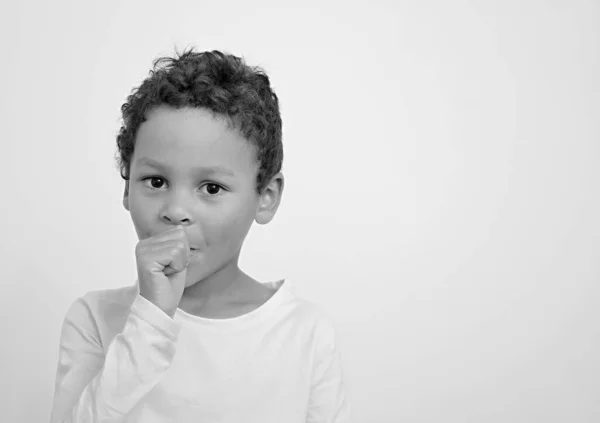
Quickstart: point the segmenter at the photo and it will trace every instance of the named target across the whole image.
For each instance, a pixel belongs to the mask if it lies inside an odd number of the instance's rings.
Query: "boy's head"
[[[118,153],[117,159],[122,178],[128,180],[138,129],[147,118],[147,114],[150,110],[159,106],[170,106],[176,108],[192,107],[205,109],[228,119],[227,123],[240,132],[246,140],[254,146],[259,167],[256,177],[256,191],[259,195],[273,176],[280,172],[283,160],[282,127],[278,99],[270,84],[269,78],[261,68],[247,66],[241,58],[217,51],[207,52],[195,52],[191,49],[180,54],[176,58],[162,57],[154,60],[154,68],[140,86],[134,90],[122,107],[123,124],[117,137]]]
[[[125,185],[123,204],[130,213],[139,238],[144,239],[158,234],[175,225],[182,225],[192,247],[200,258],[188,268],[187,287],[237,261],[242,244],[253,222],[264,224],[272,219],[278,207],[283,189],[282,160],[282,126],[277,97],[270,87],[269,79],[261,69],[247,66],[242,59],[216,51],[200,53],[191,50],[172,58],[157,59],[149,76],[128,98],[122,108],[123,124],[117,137],[118,153],[117,160]]]

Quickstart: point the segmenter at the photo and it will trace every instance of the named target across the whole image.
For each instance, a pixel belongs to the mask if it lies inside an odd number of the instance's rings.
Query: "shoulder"
[[[289,305],[290,309],[290,314],[299,330],[309,336],[310,339],[314,346],[318,347],[331,348],[336,344],[337,332],[337,324],[334,318],[321,306],[314,302],[304,298],[294,296]]]
[[[106,318],[115,317],[128,312],[137,295],[137,285],[133,285],[112,289],[106,289],[89,291],[74,301],[71,307],[70,311],[76,311],[82,309],[86,309],[97,318]]]
[[[117,311],[124,308],[129,308],[135,299],[138,293],[137,283],[132,285],[111,289],[106,289],[89,291],[80,299],[94,308],[107,309],[110,311]]]
[[[295,318],[309,326],[333,324],[333,318],[327,313],[323,307],[312,301],[298,294],[296,289],[295,282],[288,280],[284,280],[284,284],[275,283],[269,284],[263,284],[280,288],[272,298],[282,305],[281,310],[294,316]]]
[[[75,327],[91,336],[98,337],[106,346],[118,332],[122,331],[130,311],[131,306],[138,294],[137,287],[137,283],[133,285],[119,288],[89,291],[83,295],[74,300],[68,310],[64,320],[64,324]]]
[[[300,317],[308,324],[319,326],[334,326],[334,321],[330,314],[327,313],[323,307],[308,299],[296,297],[294,303],[294,309],[296,314]]]

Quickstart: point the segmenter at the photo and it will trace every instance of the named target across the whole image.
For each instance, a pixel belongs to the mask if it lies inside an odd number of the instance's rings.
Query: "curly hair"
[[[195,52],[193,47],[181,53],[176,52],[175,57],[161,57],[154,60],[153,67],[148,76],[138,88],[134,88],[121,108],[122,116],[122,125],[117,136],[118,151],[116,159],[122,178],[128,181],[131,161],[134,151],[136,134],[141,124],[146,121],[146,115],[149,110],[160,105],[169,105],[177,108],[194,107],[207,109],[218,115],[227,117],[230,125],[241,132],[245,139],[255,146],[259,168],[256,180],[256,191],[259,196],[272,177],[281,170],[283,160],[282,127],[278,98],[272,89],[268,77],[262,68],[248,66],[242,58],[218,51],[206,52]]]

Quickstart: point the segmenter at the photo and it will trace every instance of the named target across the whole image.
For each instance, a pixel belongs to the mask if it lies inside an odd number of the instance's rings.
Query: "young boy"
[[[283,190],[282,159],[282,125],[277,98],[265,73],[259,68],[247,66],[242,59],[216,51],[200,53],[190,50],[171,58],[159,58],[147,79],[129,97],[122,107],[123,125],[117,137],[119,166],[125,183],[123,205],[130,214],[139,240],[135,252],[138,279],[133,286],[109,290],[92,291],[74,301],[63,321],[51,422],[144,422],[299,423],[348,421],[349,411],[335,330],[330,319],[316,306],[293,295],[289,279],[261,284],[238,268],[240,250],[253,221],[266,225],[276,214]]]

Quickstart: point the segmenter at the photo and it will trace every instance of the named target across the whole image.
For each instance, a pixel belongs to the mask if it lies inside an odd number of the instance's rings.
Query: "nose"
[[[174,195],[166,201],[160,213],[160,219],[167,224],[176,225],[190,225],[194,223],[194,220],[192,214],[184,199],[179,196]]]

